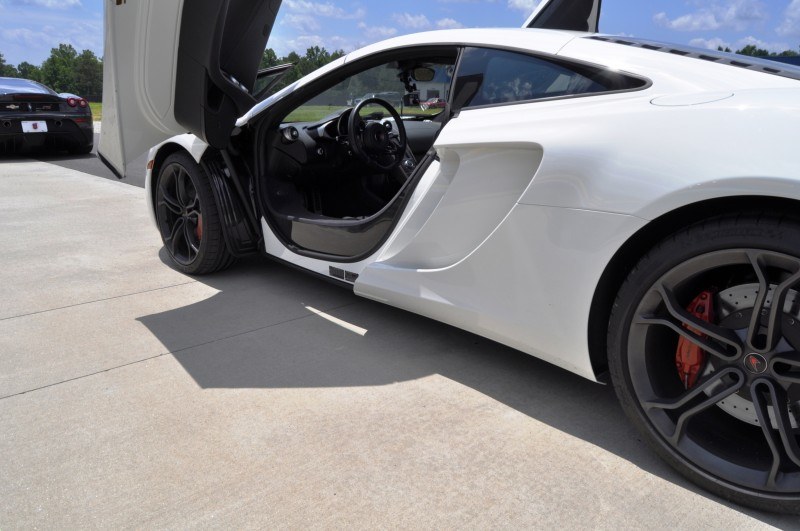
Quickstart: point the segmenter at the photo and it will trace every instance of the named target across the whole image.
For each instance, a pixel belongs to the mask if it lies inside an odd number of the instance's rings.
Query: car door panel
[[[226,147],[237,119],[257,103],[252,95],[259,62],[282,0],[141,0],[124,3],[107,0],[105,5],[104,97],[105,109],[99,152],[104,161],[119,175],[124,175],[126,163],[141,155],[147,148],[177,134],[190,132],[216,148]]]
[[[99,150],[100,157],[120,176],[125,175],[125,163],[136,158],[153,145],[183,130],[173,118],[174,62],[178,45],[179,15],[182,5],[181,0],[161,0],[155,3],[146,1],[115,6],[106,1],[105,18],[104,84],[103,93],[104,109]]]

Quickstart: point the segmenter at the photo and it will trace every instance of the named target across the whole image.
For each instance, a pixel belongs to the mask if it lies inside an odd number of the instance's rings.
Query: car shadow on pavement
[[[340,287],[265,259],[257,258],[244,261],[228,271],[197,280],[219,292],[199,302],[139,319],[163,344],[201,388],[307,388],[379,386],[439,375],[468,387],[552,427],[604,449],[657,476],[771,525],[790,528],[796,526],[797,519],[760,513],[728,503],[694,486],[657,458],[626,419],[610,386],[596,384],[525,354],[456,328],[359,297]],[[319,315],[315,309],[359,328],[348,329]]]
[[[67,152],[40,152],[38,153],[31,153],[30,156],[35,158],[40,161],[45,162],[54,163],[74,161],[79,161],[98,158],[95,152],[84,154],[74,154]]]
[[[0,152],[0,163],[7,162],[23,162],[31,160],[34,154],[28,153],[23,153],[16,151],[11,152]]]

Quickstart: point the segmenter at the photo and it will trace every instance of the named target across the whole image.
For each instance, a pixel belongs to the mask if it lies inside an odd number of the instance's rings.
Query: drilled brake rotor
[[[758,294],[759,285],[755,283],[735,286],[718,293],[715,299],[717,318],[717,324],[726,328],[733,329],[743,342],[745,342],[747,330]],[[775,351],[783,352],[800,350],[796,347],[800,341],[800,298],[797,291],[791,289],[787,294],[784,306],[785,322],[789,324],[789,329],[785,331]],[[718,407],[735,418],[755,426],[759,425],[756,411],[750,398],[745,391],[740,391],[717,403]],[[794,411],[800,412],[800,390],[789,389],[790,402],[789,415],[792,427],[797,429],[798,425]],[[762,314],[766,316],[771,305],[774,286],[770,285]],[[704,391],[710,396],[719,390],[723,383],[719,382]],[[713,360],[709,360],[703,373],[704,377],[714,372]],[[769,417],[774,428],[776,425],[773,406],[769,406]]]

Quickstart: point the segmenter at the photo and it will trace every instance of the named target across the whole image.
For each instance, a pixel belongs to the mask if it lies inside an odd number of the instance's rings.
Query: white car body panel
[[[167,145],[175,145],[180,147],[183,151],[187,153],[198,163],[200,163],[203,155],[208,148],[208,144],[191,134],[183,134],[171,138],[151,148],[148,154],[147,162],[154,161],[158,153]],[[145,178],[145,188],[149,213],[152,222],[156,226],[156,219],[153,201],[149,199],[153,197],[152,169],[148,163]]]
[[[522,205],[515,205],[511,212],[492,234],[464,259],[450,266],[436,269],[415,268],[407,262],[381,258],[366,268],[356,282],[354,290],[356,294],[427,316],[478,334],[533,355],[592,380],[597,380],[590,361],[587,341],[589,312],[594,291],[607,263],[627,237],[643,226],[646,221],[630,216],[557,208]]]
[[[652,219],[681,206],[711,198],[735,195],[777,195],[800,200],[800,187],[790,184],[798,178],[796,146],[786,114],[795,115],[795,123],[800,123],[800,111],[795,103],[800,100],[800,89],[770,91],[770,103],[765,107],[764,94],[757,92],[741,92],[728,99],[703,105],[672,109],[657,118],[658,108],[651,105],[647,97],[613,104],[574,109],[582,120],[573,127],[540,108],[536,130],[549,150],[541,169],[541,175],[522,199],[523,203],[614,212]],[[574,139],[584,135],[588,138],[603,136],[594,150],[575,153]],[[663,147],[695,146],[683,150],[680,157],[668,158],[667,164],[652,164],[663,157]],[[659,132],[658,142],[641,133],[656,121]],[[719,135],[719,124],[727,124],[725,137],[716,142],[708,142],[709,138]],[[613,133],[602,125],[612,118],[618,126]],[[654,107],[654,113],[637,111],[637,107]],[[768,135],[759,135],[752,132],[766,129],[772,132]],[[474,118],[479,123],[481,118],[476,110]],[[698,121],[698,112],[707,119]],[[766,186],[769,179],[775,186]],[[786,104],[781,111],[782,99]]]

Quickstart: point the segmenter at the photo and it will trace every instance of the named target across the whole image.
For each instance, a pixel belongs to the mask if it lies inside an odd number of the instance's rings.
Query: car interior
[[[397,217],[412,182],[447,117],[446,108],[422,109],[421,104],[432,94],[449,96],[457,54],[454,50],[431,55],[389,60],[312,90],[303,98],[278,113],[283,118],[268,125],[264,151],[265,177],[259,181],[259,194],[272,223],[291,245],[301,251],[345,258],[357,257],[375,248],[388,233]],[[393,95],[387,100],[380,96]]]

